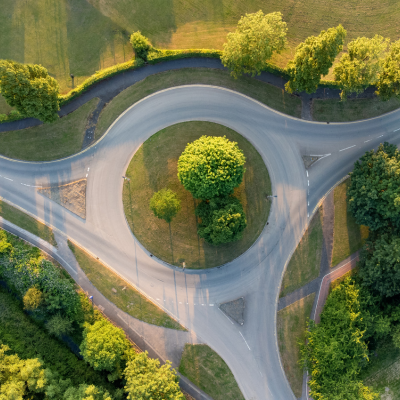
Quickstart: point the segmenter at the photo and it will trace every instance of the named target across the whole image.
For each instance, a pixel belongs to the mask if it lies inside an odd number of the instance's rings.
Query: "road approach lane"
[[[229,90],[210,86],[192,85],[168,89],[147,97],[130,108],[116,121],[102,140],[87,150],[70,158],[48,163],[26,163],[0,158],[0,196],[27,210],[66,234],[73,240],[100,258],[174,316],[220,354],[230,367],[246,399],[288,400],[295,399],[280,364],[276,335],[276,310],[280,284],[285,265],[300,239],[313,210],[323,195],[341,178],[351,170],[355,160],[367,150],[375,147],[385,139],[398,144],[400,136],[399,112],[359,123],[337,124],[310,123],[283,115],[245,96]],[[146,139],[164,127],[180,122],[192,120],[212,121],[232,128],[251,141],[263,158],[269,170],[274,195],[268,225],[253,246],[236,260],[219,268],[183,272],[152,257],[133,236],[125,220],[122,203],[123,176],[133,154]],[[35,186],[64,183],[87,175],[87,219],[83,220],[37,193]],[[241,297],[246,297],[245,322],[243,326],[232,323],[218,308],[219,303]],[[306,171],[300,156],[309,154],[326,155]]]

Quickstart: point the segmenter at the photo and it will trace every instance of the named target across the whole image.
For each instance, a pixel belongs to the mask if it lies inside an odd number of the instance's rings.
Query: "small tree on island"
[[[1,94],[6,100],[9,105],[16,108],[22,115],[39,119],[46,123],[53,122],[58,119],[59,101],[58,95],[59,93],[59,86],[56,80],[49,75],[47,69],[40,65],[30,64],[23,64],[8,60],[0,62],[0,82]]]
[[[181,207],[180,201],[172,190],[168,189],[163,189],[153,194],[150,203],[150,208],[154,214],[157,218],[164,219],[167,223],[171,223],[173,217],[180,211]]]
[[[282,14],[279,12],[274,12],[266,15],[261,11],[243,16],[242,16],[235,31],[228,34],[221,59],[223,65],[231,70],[231,74],[236,78],[245,73],[250,74],[253,76],[260,73],[266,66],[266,61],[271,58],[274,52],[278,53],[285,48],[286,40],[287,24],[282,21]]]
[[[239,186],[242,181],[245,170],[244,166],[245,162],[245,157],[242,151],[238,146],[236,142],[229,141],[226,137],[220,137],[202,136],[197,140],[187,145],[184,151],[181,155],[178,161],[178,177],[185,189],[191,192],[194,198],[208,200],[220,196],[226,196],[232,194],[234,189]]]
[[[241,204],[237,198],[229,196],[230,197],[217,198],[207,201],[203,201],[196,207],[196,215],[201,218],[201,223],[199,224],[198,235],[209,243],[216,245],[227,243],[239,240],[242,238],[242,234],[247,224],[246,217]]]

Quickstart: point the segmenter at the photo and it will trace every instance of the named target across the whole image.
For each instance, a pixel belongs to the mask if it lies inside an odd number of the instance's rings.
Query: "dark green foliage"
[[[130,38],[130,43],[131,43],[135,53],[136,57],[138,57],[144,60],[145,61],[147,61],[147,58],[148,52],[152,47],[147,37],[143,36],[140,31],[136,31],[138,32],[133,32]]]
[[[321,75],[327,75],[336,57],[343,48],[344,40],[346,36],[346,30],[340,25],[336,28],[331,28],[326,31],[322,31],[318,37],[310,36],[304,42],[297,46],[295,55],[293,60],[288,63],[287,72],[290,77],[290,81],[284,86],[289,93],[306,91],[308,93],[312,93],[316,91],[321,79]]]
[[[150,203],[150,208],[157,218],[163,219],[168,223],[170,223],[175,215],[179,212],[181,208],[180,201],[172,190],[168,189],[163,189],[153,194]]]
[[[190,191],[195,198],[206,200],[219,196],[231,195],[235,187],[239,186],[242,181],[245,170],[244,166],[245,160],[242,150],[238,147],[236,142],[231,142],[225,137],[220,137],[202,136],[197,140],[187,145],[184,151],[179,158],[178,163],[178,177],[186,190]]]
[[[246,217],[241,204],[237,198],[228,196],[230,197],[219,198],[215,198],[209,201],[202,201],[196,209],[196,214],[201,220],[198,231],[199,236],[204,239],[209,243],[216,245],[227,243],[238,240],[242,238],[242,233],[246,226]]]
[[[400,230],[400,154],[396,146],[385,143],[381,144],[376,152],[372,150],[368,152],[357,161],[351,174],[351,183],[348,189],[347,196],[350,210],[354,216],[358,224],[368,226],[372,232],[387,227],[393,228],[398,231]]]
[[[73,329],[72,321],[58,313],[53,316],[47,321],[46,326],[47,329],[50,334],[59,338],[60,338],[64,335],[68,335],[72,333]]]
[[[400,40],[392,43],[388,53],[383,61],[382,70],[379,76],[377,84],[377,93],[381,98],[383,100],[387,100],[394,96],[400,96]]]
[[[1,93],[9,105],[16,108],[23,116],[37,118],[44,122],[53,122],[58,118],[59,102],[58,96],[59,92],[59,87],[57,81],[48,75],[47,69],[40,65],[28,64],[22,64],[12,61],[2,61],[0,64],[0,81]]]

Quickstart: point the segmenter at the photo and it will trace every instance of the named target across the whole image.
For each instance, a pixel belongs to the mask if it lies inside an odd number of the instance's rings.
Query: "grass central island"
[[[127,220],[134,235],[150,253],[170,264],[182,267],[184,261],[187,268],[212,268],[233,260],[246,251],[256,240],[262,231],[267,221],[271,204],[266,196],[271,194],[271,184],[268,171],[262,158],[255,148],[242,136],[229,128],[215,123],[194,121],[181,123],[166,128],[149,137],[134,155],[125,174],[130,180],[125,182],[123,192],[124,209]],[[240,240],[222,245],[211,245],[197,235],[198,219],[195,215],[195,210],[200,200],[193,198],[192,194],[184,188],[178,178],[178,160],[188,143],[195,141],[204,135],[211,136],[224,136],[231,141],[236,142],[246,158],[244,178],[241,184],[234,191],[233,196],[239,199],[246,215],[247,225]],[[150,200],[154,193],[165,188],[174,191],[181,204],[180,210],[170,224],[154,215],[149,206]]]

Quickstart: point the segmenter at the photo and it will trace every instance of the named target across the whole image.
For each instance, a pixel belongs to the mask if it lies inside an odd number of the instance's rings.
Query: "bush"
[[[244,165],[245,161],[245,157],[242,151],[238,146],[236,142],[229,141],[226,137],[220,137],[202,136],[197,140],[187,145],[185,149],[179,158],[178,163],[178,178],[185,188],[192,193],[193,197],[204,200],[211,199],[218,196],[223,196],[230,195],[233,191],[235,187],[239,186],[242,181],[245,170]]]
[[[136,31],[138,32],[133,32],[130,38],[130,43],[131,43],[135,53],[136,57],[138,57],[144,60],[145,61],[147,61],[147,58],[148,52],[152,47],[147,37],[143,36],[140,31]]]
[[[232,197],[227,197],[225,198],[216,198],[209,201],[202,201],[196,209],[196,215],[201,218],[201,223],[199,224],[198,235],[209,243],[216,245],[232,242],[241,239],[243,231],[247,225],[245,213],[239,199]]]

